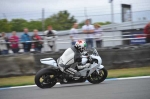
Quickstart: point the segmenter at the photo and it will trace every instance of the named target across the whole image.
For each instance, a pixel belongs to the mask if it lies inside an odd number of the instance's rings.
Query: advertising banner
[[[143,31],[138,31],[130,33],[134,36],[131,36],[131,38],[137,38],[135,39],[130,40],[130,44],[145,44],[146,42],[145,38],[142,38],[145,36],[141,34],[143,34]],[[133,35],[136,34],[138,35]]]

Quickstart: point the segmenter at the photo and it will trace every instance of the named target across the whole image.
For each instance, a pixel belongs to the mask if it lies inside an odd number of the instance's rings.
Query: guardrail
[[[102,36],[102,39],[104,41],[112,41],[125,40],[130,40],[137,39],[135,40],[140,39],[145,39],[146,37],[133,38],[129,38],[115,39],[106,39],[104,40],[103,38],[107,38],[120,37],[124,37],[135,36],[139,35],[144,36],[146,36],[146,34],[134,34],[130,35],[122,35],[108,36]],[[70,38],[66,39],[56,39],[59,37],[54,37],[56,38],[52,38],[52,40],[45,40],[31,41],[26,41],[24,42],[20,41],[17,43],[24,43],[29,42],[33,42],[44,41],[42,42],[47,41],[57,41],[55,40],[59,41],[70,40],[71,42],[71,39]],[[3,40],[0,40],[0,44],[3,44],[8,43],[8,44],[12,42],[3,42]],[[83,38],[73,38],[77,40],[80,39],[86,39],[89,37],[85,37]],[[69,42],[56,42],[59,43],[71,43]],[[89,38],[97,39],[97,37],[91,37]],[[79,34],[78,32],[77,34]]]

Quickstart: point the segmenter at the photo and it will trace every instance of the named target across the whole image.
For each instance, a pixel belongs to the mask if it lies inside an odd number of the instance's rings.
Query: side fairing
[[[99,66],[99,64],[95,63],[93,63],[89,69],[90,69],[90,71],[88,75],[89,77]]]
[[[56,61],[52,58],[43,58],[45,59],[41,59],[40,61],[42,64],[51,65],[57,67],[57,65]]]

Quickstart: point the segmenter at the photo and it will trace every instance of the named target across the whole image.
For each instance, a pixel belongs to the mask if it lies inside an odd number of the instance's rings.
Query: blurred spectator
[[[0,50],[2,55],[4,55],[8,54],[8,51],[6,42],[5,37],[3,32],[0,36]]]
[[[146,42],[149,43],[150,43],[150,22],[145,26],[144,31],[145,35],[146,33]]]
[[[7,55],[10,47],[9,46],[9,42],[8,44],[9,40],[5,33],[3,31],[2,36],[6,42],[6,46],[7,48],[6,53]]]
[[[70,37],[72,41],[72,43],[70,44],[75,45],[75,42],[77,41],[78,35],[77,37],[78,33],[77,35],[78,32],[77,27],[78,29],[78,24],[76,23],[74,23],[73,26],[70,31]]]
[[[19,49],[19,45],[18,47],[19,43],[19,38],[16,34],[16,31],[14,31],[13,30],[12,35],[9,40],[11,42],[10,46],[13,52],[14,53],[18,53]]]
[[[7,54],[10,47],[8,41],[9,43],[9,39],[3,31],[2,36],[2,38],[3,36],[6,42],[7,50]]]
[[[95,30],[94,29],[96,41],[96,47],[99,48],[102,46],[102,29],[101,29],[99,24],[94,24]]]
[[[21,41],[23,45],[24,52],[29,52],[31,48],[31,39],[29,35],[28,34],[28,28],[24,28],[24,33],[21,37]]]
[[[87,48],[89,48],[93,47],[93,40],[94,34],[93,36],[94,30],[94,26],[90,24],[90,20],[88,18],[85,22],[85,25],[83,26],[82,27],[83,32],[87,34],[86,42],[87,44]]]
[[[53,30],[52,26],[48,26],[46,31],[44,32],[45,38],[46,41],[51,50],[54,51],[56,50],[56,43],[55,45],[56,41],[56,32],[57,31]]]
[[[32,40],[36,42],[32,43],[34,44],[34,47],[35,51],[41,52],[41,50],[43,46],[43,44],[42,46],[43,42],[39,40],[42,40],[40,36],[38,34],[38,30],[36,29],[34,29],[33,32],[34,33],[32,37]]]

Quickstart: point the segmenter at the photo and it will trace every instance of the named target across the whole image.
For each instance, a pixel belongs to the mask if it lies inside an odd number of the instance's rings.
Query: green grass
[[[0,87],[5,87],[16,86],[29,85],[33,85],[34,83],[34,76],[19,76],[17,77],[12,77],[4,78],[0,78]]]
[[[134,68],[122,69],[118,69],[108,70],[108,78],[114,78],[127,77],[141,76],[146,76],[150,75],[150,67],[142,67],[138,68]]]
[[[106,78],[112,78],[127,77],[142,76],[146,76],[150,75],[150,67],[141,67],[139,68],[134,68],[122,69],[118,69],[108,70],[108,77]],[[16,77],[12,77],[4,78],[0,78],[0,87],[6,87],[15,86],[30,85],[34,84],[34,76],[20,76]]]

